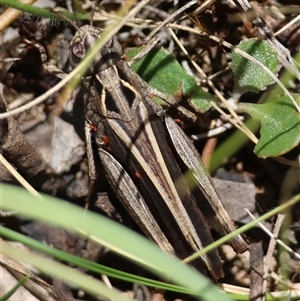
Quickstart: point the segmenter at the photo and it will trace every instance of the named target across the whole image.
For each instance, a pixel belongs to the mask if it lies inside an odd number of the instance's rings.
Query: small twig
[[[168,24],[167,27],[171,27],[178,28],[200,35],[200,36],[203,35],[211,40],[223,45],[224,47],[228,48],[257,65],[263,69],[281,88],[290,99],[293,103],[297,111],[300,113],[300,107],[294,99],[288,89],[284,86],[273,72],[265,66],[259,61],[244,51],[229,43],[220,39],[220,38],[214,36],[207,33],[202,32],[197,29],[189,28],[189,27],[170,24]]]
[[[40,198],[38,199],[44,200],[42,196],[23,178],[8,161],[4,158],[2,154],[0,154],[0,163],[7,168],[7,169],[15,178],[20,184],[34,196]]]
[[[85,60],[80,63],[73,71],[64,78],[56,85],[50,89],[45,93],[31,102],[23,106],[11,111],[4,113],[0,114],[0,119],[4,119],[8,117],[16,115],[29,109],[34,106],[38,105],[44,101],[53,94],[63,87],[73,78],[74,78],[80,74],[86,65],[87,62],[91,60],[91,59],[104,45],[111,37],[117,33],[124,24],[142,9],[142,7],[146,5],[150,0],[141,1],[132,9],[120,20],[116,20],[104,29],[102,38],[100,43],[98,43],[97,47],[91,51],[90,55],[87,56]],[[130,9],[128,8],[134,3],[130,3],[122,6],[122,10]],[[119,14],[125,13],[125,10]]]
[[[265,38],[272,48],[277,52],[278,58],[281,63],[286,69],[291,70],[292,70],[298,79],[300,78],[300,73],[293,62],[289,50],[287,49],[275,38],[273,33],[266,22],[254,11],[255,15],[253,22],[256,26],[260,32]],[[239,5],[245,12],[252,11],[252,7],[248,0],[235,0]],[[300,112],[299,108],[297,105],[296,107],[300,114]]]
[[[256,223],[273,239],[289,253],[293,255],[293,256],[299,260],[300,260],[300,254],[299,254],[295,252],[287,245],[281,240],[277,237],[270,231],[260,222]],[[248,209],[245,208],[246,211],[253,220],[255,220],[255,218]]]
[[[205,247],[199,251],[188,257],[183,260],[186,264],[194,260],[206,252],[208,252],[230,240],[230,239],[239,234],[243,233],[248,230],[255,226],[262,221],[268,219],[294,205],[300,201],[300,194],[298,194],[284,203],[280,205],[268,212],[254,220],[224,236],[220,238],[213,243],[208,246]]]
[[[273,298],[277,298],[280,300],[285,300],[286,297],[288,301],[289,300],[296,299],[298,300],[300,296],[298,287],[295,289],[291,288],[291,290],[282,291],[278,292],[271,292],[270,294]],[[223,290],[228,293],[244,295],[247,297],[249,296],[249,289],[244,287],[236,286],[229,284],[224,283],[219,285],[222,289]],[[272,278],[274,275],[274,279],[276,276],[276,280],[280,281],[277,276],[276,274],[272,273]],[[248,300],[248,297],[247,299],[244,300]]]
[[[31,101],[34,97],[34,94],[32,93],[21,93],[17,99],[16,99],[11,103],[7,105],[8,110],[11,110],[20,106]]]
[[[43,199],[39,193],[22,177],[10,163],[6,160],[2,154],[0,154],[0,163],[14,176],[17,181],[33,195],[41,199]],[[6,103],[4,98],[3,91],[3,86],[4,85],[0,84],[0,101],[4,103],[5,104]]]
[[[190,138],[194,141],[198,141],[202,139],[213,137],[221,134],[233,128],[233,127],[232,123],[224,123],[226,124],[222,124],[222,125],[210,130],[207,132],[199,134],[196,135],[196,134],[191,135]],[[241,119],[243,120],[242,116]]]
[[[244,51],[229,43],[219,38],[209,34],[205,32],[202,32],[198,29],[196,29],[180,25],[174,24],[168,24],[167,27],[170,28],[174,28],[184,30],[189,32],[192,33],[204,36],[207,38],[211,39],[211,40],[223,45],[225,47],[230,49],[243,57],[247,59],[261,68],[279,85],[284,92],[290,99],[294,105],[297,111],[300,113],[300,107],[294,99],[289,91],[282,83],[273,72],[259,61]],[[209,80],[207,84],[210,84]],[[222,97],[219,99],[222,100]],[[206,78],[206,74],[204,77]],[[218,93],[217,96],[219,97]]]
[[[263,301],[265,297],[264,298],[265,295],[263,289],[263,285],[264,281],[263,277],[264,271],[264,262],[263,257],[264,257],[262,241],[257,242],[251,243],[250,250],[250,288],[249,299],[252,301]]]
[[[0,32],[4,30],[6,28],[22,14],[23,12],[19,10],[12,8],[8,8],[1,14],[0,19]],[[26,4],[32,4],[37,1],[35,0],[19,0],[19,2]]]
[[[102,280],[107,287],[112,289],[113,287],[107,275],[103,274],[102,273],[101,278]],[[115,300],[111,299],[109,300],[113,301]]]
[[[159,23],[158,27],[153,30],[147,37],[147,39],[151,39],[163,26],[167,24],[174,18],[183,12],[187,9],[194,5],[198,3],[199,2],[194,0],[187,3],[187,4],[183,6],[168,17],[162,22]]]
[[[300,20],[300,14],[297,16],[292,20],[288,23],[275,33],[274,32],[274,36],[280,35],[283,32],[291,26]]]
[[[23,286],[37,297],[38,296],[40,300],[45,300],[43,301],[49,300],[48,294],[49,296],[53,296],[52,287],[46,282],[24,267],[24,265],[5,255],[1,253],[0,254],[0,264],[4,267],[18,280],[25,276],[29,276],[30,281],[26,281]],[[4,240],[0,238],[0,244],[6,244],[8,243]],[[39,285],[39,289],[36,288],[35,285]],[[53,299],[51,298],[50,298],[51,301]],[[43,290],[40,289],[42,288]]]
[[[271,237],[269,244],[267,253],[265,257],[265,262],[263,280],[263,295],[265,296],[267,289],[267,278],[269,274],[270,269],[269,268],[270,264],[269,264],[273,255],[276,245],[276,239],[272,238]],[[273,233],[274,237],[278,237],[279,232],[283,222],[285,215],[283,214],[278,214],[274,229],[273,228]],[[263,301],[265,299],[264,297]]]
[[[170,30],[173,38],[180,48],[188,58],[195,68],[203,78],[207,78],[207,82],[208,84],[212,89],[216,96],[220,99],[222,103],[224,103],[226,107],[235,119],[235,120],[232,119],[212,101],[210,102],[213,107],[222,115],[235,126],[242,131],[256,144],[258,140],[255,136],[245,125],[240,119],[233,109],[227,102],[225,98],[223,96],[217,89],[214,85],[212,81],[209,80],[204,72],[195,62],[189,55],[188,52],[179,40],[175,34],[172,30]]]
[[[290,160],[286,158],[282,157],[275,157],[277,158],[273,158],[277,161],[281,163],[292,167],[299,168],[299,162],[300,164],[299,160]]]
[[[202,159],[206,166],[209,167],[210,165],[211,158],[213,154],[217,144],[218,138],[214,137],[212,137],[208,139],[203,149],[202,154]]]

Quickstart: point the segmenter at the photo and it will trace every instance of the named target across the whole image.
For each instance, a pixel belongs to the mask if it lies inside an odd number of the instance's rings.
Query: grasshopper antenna
[[[79,29],[80,28],[76,25],[75,21],[73,21],[62,13],[57,11],[54,11],[54,13],[55,13],[64,20],[67,21],[77,32]]]

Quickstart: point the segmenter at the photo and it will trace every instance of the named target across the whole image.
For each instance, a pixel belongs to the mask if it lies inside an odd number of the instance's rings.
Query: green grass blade
[[[66,21],[63,18],[47,9],[19,2],[20,1],[10,0],[1,0],[0,3],[5,6],[17,9],[23,12],[31,14],[42,18],[46,18],[50,19]],[[91,17],[87,14],[70,13],[66,11],[67,12],[59,12],[68,18],[75,21],[78,20],[87,20]]]
[[[94,272],[100,275],[104,274],[112,278],[134,283],[138,283],[149,287],[153,287],[171,291],[176,292],[190,294],[191,292],[183,287],[139,276],[118,270],[99,264],[92,262],[87,260],[48,246],[43,243],[4,227],[0,226],[0,231],[1,237],[5,237],[13,241],[17,241],[22,243],[29,247],[42,252],[48,255],[60,260]]]
[[[190,290],[193,295],[202,300],[213,301],[217,300],[230,301],[229,297],[218,289],[205,277],[186,265],[162,252],[158,247],[145,238],[115,222],[91,212],[87,212],[75,206],[49,196],[43,195],[46,201],[42,201],[33,197],[27,192],[20,188],[2,184],[2,209],[16,211],[21,215],[26,216],[35,220],[41,220],[47,223],[60,226],[70,230],[77,230],[98,242],[112,251],[133,261],[159,276],[169,281],[183,286]]]
[[[24,252],[24,250],[21,250],[3,243],[2,246],[2,252],[6,255],[19,261],[30,263],[44,273],[48,275],[57,277],[62,280],[77,286],[89,293],[95,295],[122,301],[131,301],[134,299],[127,297],[116,290],[108,288],[105,284],[95,279],[76,270],[70,268],[51,259],[35,254],[32,252]]]
[[[24,282],[29,278],[27,277],[22,278],[13,288],[12,288],[6,293],[0,297],[0,301],[5,301],[9,299],[17,290],[18,288],[22,286]]]

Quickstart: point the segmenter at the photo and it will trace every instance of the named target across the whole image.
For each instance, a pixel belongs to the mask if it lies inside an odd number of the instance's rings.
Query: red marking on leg
[[[97,126],[93,124],[90,124],[89,126],[91,131],[94,132],[98,131],[97,130]]]
[[[103,141],[105,145],[109,144],[109,137],[108,136],[104,136],[103,139]]]

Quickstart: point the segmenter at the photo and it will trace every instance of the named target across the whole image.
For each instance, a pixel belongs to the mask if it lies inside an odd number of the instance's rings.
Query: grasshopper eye
[[[81,59],[83,59],[86,53],[86,50],[84,44],[81,42],[75,42],[72,47],[72,52],[75,57]]]

